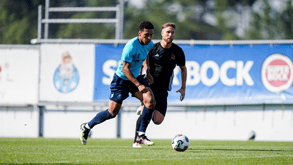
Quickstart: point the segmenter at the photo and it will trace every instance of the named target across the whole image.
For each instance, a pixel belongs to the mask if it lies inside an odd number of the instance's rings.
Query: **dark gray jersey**
[[[181,66],[185,66],[185,56],[183,50],[177,45],[173,43],[171,47],[167,49],[163,48],[160,43],[156,43],[149,53],[148,54],[149,60],[150,72],[154,79],[154,84],[152,85],[158,86],[162,87],[160,88],[168,89],[169,83],[173,73],[173,71],[176,66],[176,65]]]

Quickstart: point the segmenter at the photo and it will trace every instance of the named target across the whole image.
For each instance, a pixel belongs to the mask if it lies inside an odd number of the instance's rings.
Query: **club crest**
[[[173,53],[171,56],[172,61],[173,60],[175,60],[175,55]]]

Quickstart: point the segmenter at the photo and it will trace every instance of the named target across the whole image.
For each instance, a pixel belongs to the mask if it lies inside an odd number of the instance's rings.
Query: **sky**
[[[139,8],[142,8],[144,4],[145,0],[128,0],[129,4],[130,4]]]

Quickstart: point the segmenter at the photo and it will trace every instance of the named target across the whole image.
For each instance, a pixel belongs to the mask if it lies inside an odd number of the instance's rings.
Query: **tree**
[[[138,27],[139,23],[145,20],[151,21],[155,27],[153,39],[161,39],[160,33],[162,24],[173,21],[176,25],[176,39],[215,40],[263,39],[293,39],[293,13],[292,0],[284,0],[279,2],[284,4],[284,8],[276,10],[269,0],[264,0],[145,0],[145,6],[142,8],[136,8],[125,2],[124,33],[124,39],[130,39],[137,35]],[[44,10],[45,0],[0,0],[0,44],[29,44],[31,39],[37,37],[38,13],[38,5],[42,5]],[[49,24],[49,38],[78,38],[115,39],[115,24],[108,23],[86,24]],[[116,6],[119,1],[117,0],[98,1],[94,0],[50,0],[50,7],[70,7]],[[115,18],[116,12],[50,12],[50,18]],[[242,24],[249,21],[243,20],[247,17],[251,17],[249,25],[245,32],[238,29],[244,29]]]
[[[284,29],[284,39],[293,39],[293,11],[292,2],[289,0],[287,0],[286,4],[286,8],[282,14],[280,15],[281,25],[281,29]]]
[[[250,25],[250,27],[247,31],[245,39],[292,39],[293,37],[293,17],[292,19],[293,13],[293,9],[291,4],[291,0],[280,1],[280,3],[283,2],[287,6],[283,9],[279,10],[279,11],[274,8],[273,9],[271,5],[268,1],[264,0],[260,0],[258,5],[258,9],[264,9],[258,11],[252,10],[252,21]]]
[[[1,0],[0,3],[0,44],[29,44],[32,38],[37,38],[38,13],[38,6],[41,4],[43,7],[45,4],[45,0]],[[79,6],[83,5],[83,0],[51,0],[50,6]],[[54,25],[50,25],[50,30],[53,34],[58,30],[58,26]],[[54,17],[62,15],[64,16],[64,13],[58,13],[51,16]],[[67,16],[73,15],[70,12]]]
[[[87,39],[91,38],[104,39],[114,39],[115,37],[115,24],[111,24],[107,23],[103,24],[102,23],[94,24],[91,23],[87,24],[65,24],[61,25],[56,33],[52,34],[52,38],[80,38]],[[71,16],[68,18],[115,18],[116,14],[115,12],[78,12],[76,13],[75,13]],[[91,7],[95,7],[100,6],[98,7],[116,6],[117,2],[114,0],[100,1],[86,0],[84,4],[84,6]]]
[[[37,7],[40,2],[41,1],[35,0],[30,0],[26,1],[18,0],[4,0],[0,2],[0,34],[1,36],[0,43],[11,44],[28,44],[30,40],[32,37],[36,37],[37,31],[37,26],[36,28],[37,22],[37,11],[32,10]]]

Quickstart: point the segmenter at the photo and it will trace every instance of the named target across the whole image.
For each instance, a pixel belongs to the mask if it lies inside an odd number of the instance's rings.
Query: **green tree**
[[[293,17],[292,19],[293,13],[293,9],[291,4],[291,0],[285,0],[286,8],[283,10],[278,11],[270,6],[270,4],[265,0],[260,0],[260,5],[263,10],[259,11],[252,11],[252,20],[249,28],[246,33],[247,34],[245,39],[292,39],[293,37]]]
[[[155,27],[153,39],[160,39],[161,25],[167,22],[174,22],[176,25],[176,39],[215,40],[255,39],[293,39],[293,13],[292,0],[284,0],[285,8],[281,10],[275,10],[267,0],[145,0],[145,6],[142,8],[136,8],[125,2],[124,33],[123,38],[128,39],[137,35],[138,27],[139,23],[145,20],[151,21]],[[29,44],[32,38],[37,38],[38,12],[38,5],[42,5],[44,11],[45,0],[0,0],[0,44]],[[115,24],[108,23],[86,24],[73,24],[49,24],[49,38],[79,38],[86,39],[90,38],[101,39],[115,39]],[[50,7],[72,7],[83,6],[92,7],[115,6],[120,2],[116,0],[99,1],[95,0],[50,0]],[[116,12],[50,12],[49,18],[115,18]],[[237,32],[238,24],[241,15],[247,10],[251,10],[251,19],[249,28],[246,31],[244,36],[240,36]],[[253,11],[255,4],[259,10]]]
[[[33,37],[36,37],[37,31],[37,26],[36,28],[37,22],[37,11],[32,10],[36,7],[36,9],[40,1],[35,0],[33,1],[10,0],[2,0],[4,1],[0,1],[0,33],[1,37],[0,39],[0,43],[5,44],[27,44],[31,41],[29,40]]]
[[[100,23],[94,24],[90,23],[86,24],[79,24],[73,23],[71,24],[63,24],[59,27],[58,31],[51,36],[53,38],[77,38],[88,39],[92,38],[103,39],[114,39],[115,37],[115,24],[113,23]],[[71,16],[68,18],[115,18],[116,14],[115,12],[78,12],[76,13],[75,13]],[[99,1],[91,0],[86,0],[84,4],[85,6],[90,7],[97,7],[97,6],[101,7],[116,6],[117,3],[116,0]]]
[[[29,44],[32,38],[37,38],[38,13],[38,5],[42,5],[44,9],[45,1],[46,0],[2,0],[0,2],[0,44]],[[73,0],[69,1],[63,0],[50,0],[50,6],[80,6],[84,5],[82,0]],[[50,32],[54,32],[58,31],[58,26],[54,25],[50,25]],[[51,16],[52,17],[60,17],[60,15],[64,16],[64,13],[58,13]],[[72,15],[72,13],[68,13],[66,17]]]
[[[283,13],[282,13],[280,17],[281,23],[281,29],[283,29],[284,35],[284,39],[293,39],[293,11],[292,2],[291,0],[287,0],[286,3],[286,8]]]

